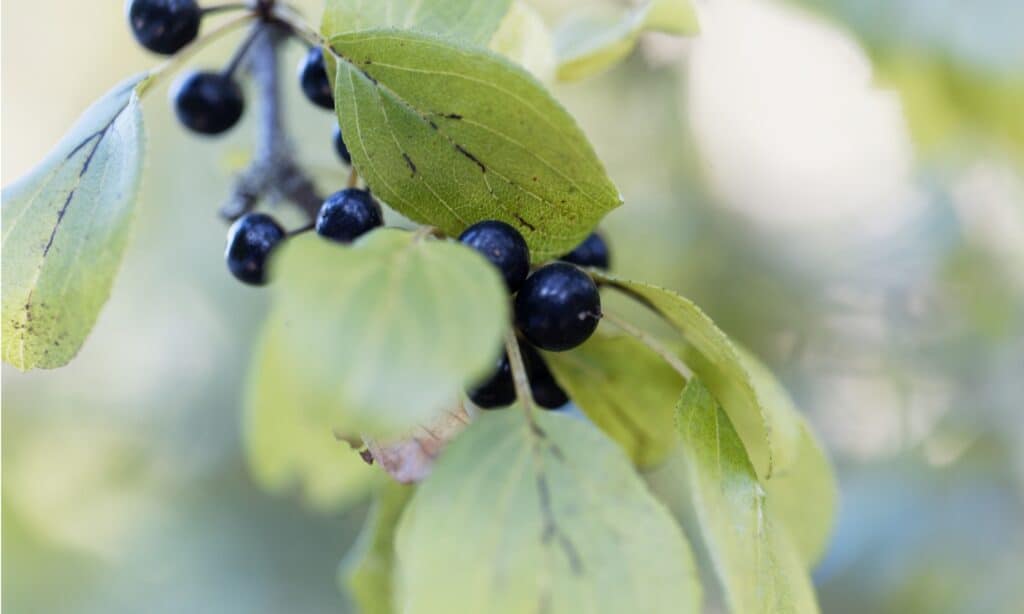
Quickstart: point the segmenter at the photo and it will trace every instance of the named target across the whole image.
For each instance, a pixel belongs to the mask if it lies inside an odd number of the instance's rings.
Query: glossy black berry
[[[318,47],[312,47],[300,64],[299,71],[300,85],[306,97],[316,105],[333,111],[334,107],[333,95],[326,71],[322,49]]]
[[[509,360],[504,352],[497,364],[497,368],[485,381],[469,392],[470,401],[482,409],[493,409],[510,405],[516,401],[516,393]]]
[[[143,46],[153,52],[166,55],[172,55],[194,40],[198,34],[202,15],[197,0],[130,0],[127,6],[127,13],[130,27],[137,41]]]
[[[610,258],[608,245],[602,236],[596,232],[591,234],[580,244],[569,253],[562,257],[561,260],[583,267],[593,267],[606,270],[610,267]]]
[[[459,239],[463,244],[476,250],[498,268],[511,292],[515,292],[521,287],[529,272],[530,264],[528,247],[522,235],[512,226],[500,221],[484,221],[471,226],[460,235]]]
[[[340,127],[335,127],[333,138],[334,147],[339,157],[347,164],[351,165],[351,156],[343,137]]]
[[[530,385],[531,393],[536,403],[546,409],[556,409],[566,405],[569,401],[567,394],[557,383],[543,358],[538,351],[528,344],[519,344]]]
[[[174,86],[171,93],[176,115],[181,123],[194,132],[207,135],[217,135],[225,132],[234,126],[242,116],[245,107],[242,91],[238,84],[229,76],[214,72],[192,72],[183,76]]]
[[[266,283],[266,265],[268,257],[272,250],[287,235],[282,227],[270,216],[259,213],[249,213],[238,219],[229,229],[225,257],[229,269],[236,278],[245,283],[253,285],[262,285]]]
[[[332,195],[322,204],[316,223],[316,232],[323,237],[340,242],[350,242],[367,232],[383,224],[383,216],[381,207],[368,191],[352,188],[348,188]]]
[[[573,264],[556,262],[538,269],[525,282],[516,296],[514,308],[516,325],[529,342],[544,350],[553,351],[564,351],[576,347],[588,339],[597,327],[601,313],[601,303],[597,287],[587,274]]]

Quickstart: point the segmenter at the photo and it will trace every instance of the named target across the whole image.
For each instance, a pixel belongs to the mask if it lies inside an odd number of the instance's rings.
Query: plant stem
[[[356,188],[359,183],[359,176],[357,171],[354,165],[350,169],[350,170],[346,185],[347,188]]]
[[[268,197],[273,201],[288,200],[305,211],[311,220],[315,219],[323,202],[313,183],[295,161],[292,144],[283,121],[278,53],[280,44],[287,38],[287,32],[280,24],[272,23],[259,23],[260,31],[253,40],[248,55],[248,69],[255,84],[259,108],[257,123],[257,139],[253,161],[238,178],[231,195],[221,210],[221,215],[228,220],[234,220],[255,208],[260,200]]]
[[[532,424],[534,423],[533,412],[535,404],[532,394],[525,366],[515,333],[510,326],[505,336],[505,344],[517,396],[525,411],[528,421]]]
[[[604,311],[603,319],[639,341],[661,357],[671,367],[686,380],[692,378],[692,372],[673,351],[664,345],[661,341],[618,316]]]

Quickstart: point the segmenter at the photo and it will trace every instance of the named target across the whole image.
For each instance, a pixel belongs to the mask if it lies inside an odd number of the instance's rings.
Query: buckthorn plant
[[[616,240],[598,227],[624,200],[575,120],[548,90],[545,80],[581,81],[625,59],[643,31],[700,36],[689,0],[647,0],[613,23],[586,23],[559,50],[556,74],[533,76],[514,46],[521,20],[539,18],[511,0],[327,0],[322,16],[303,16],[282,0],[256,0],[218,5],[190,0],[128,0],[127,25],[141,46],[166,58],[148,72],[129,77],[96,102],[38,168],[3,190],[3,360],[21,370],[61,368],[77,356],[109,295],[128,237],[146,153],[142,106],[170,104],[182,128],[210,140],[238,129],[245,114],[256,114],[256,151],[215,214],[228,225],[223,279],[269,295],[272,306],[253,359],[250,410],[320,425],[354,461],[337,471],[372,471],[376,504],[342,570],[345,588],[363,611],[443,613],[699,613],[705,592],[691,544],[700,539],[731,612],[814,612],[817,608],[809,573],[828,541],[836,495],[831,468],[808,424],[770,373],[688,299],[670,290],[615,274]],[[695,520],[684,528],[642,480],[642,472],[673,459],[683,459],[687,473],[679,478]],[[299,88],[309,103],[287,109],[289,114],[335,113],[338,125],[318,141],[300,143],[289,134],[281,97],[285,88]],[[333,148],[350,173],[343,185],[320,185],[294,154],[306,148]],[[197,65],[197,53],[212,42],[234,36],[238,50],[225,66]],[[655,330],[616,311],[622,301],[631,301],[665,325]],[[290,381],[296,394],[265,398],[262,384],[276,377]],[[294,73],[281,59],[287,45],[306,49]],[[164,81],[173,81],[169,103],[149,96]],[[307,223],[284,224],[281,208],[301,211]],[[314,391],[330,403],[307,403]]]

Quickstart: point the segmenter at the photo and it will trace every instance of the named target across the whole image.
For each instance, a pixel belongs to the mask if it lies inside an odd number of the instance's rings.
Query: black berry
[[[137,41],[143,46],[153,52],[166,55],[172,55],[194,40],[198,34],[201,20],[201,11],[196,0],[130,0],[127,9],[129,25]]]
[[[606,270],[610,267],[610,258],[608,246],[604,238],[597,232],[591,234],[580,244],[569,253],[562,257],[561,260],[583,267],[593,267]]]
[[[516,401],[516,393],[509,360],[507,354],[503,354],[497,364],[497,368],[489,378],[474,389],[469,392],[469,396],[472,402],[482,409],[493,409],[510,405]]]
[[[242,116],[245,106],[242,92],[238,84],[229,76],[213,72],[192,72],[183,76],[172,89],[172,98],[177,117],[187,128],[198,133],[209,135],[217,135],[225,132],[234,126]]]
[[[553,351],[564,351],[576,347],[588,339],[597,327],[601,313],[601,303],[597,287],[588,275],[572,264],[555,262],[538,269],[525,282],[516,296],[514,308],[516,325],[529,342],[544,350]]]
[[[249,213],[238,219],[229,229],[225,257],[229,269],[236,278],[245,283],[253,285],[262,285],[266,283],[266,262],[271,251],[287,235],[282,227],[270,216],[259,213]]]
[[[333,95],[326,71],[322,49],[318,47],[312,47],[300,64],[299,71],[300,85],[306,97],[313,103],[325,109],[334,110]]]
[[[368,191],[352,188],[348,188],[332,195],[322,204],[316,223],[316,232],[322,236],[340,242],[350,242],[367,232],[383,224],[383,214],[380,206]]]
[[[566,405],[569,401],[567,394],[556,382],[545,361],[538,351],[528,344],[520,344],[520,346],[530,385],[531,393],[537,404],[546,409],[556,409]]]
[[[484,221],[471,226],[463,232],[459,238],[460,242],[478,251],[499,269],[510,291],[515,292],[521,287],[529,272],[530,263],[528,247],[522,235],[512,226],[500,221]]]
[[[340,127],[335,127],[333,139],[335,149],[339,157],[347,164],[351,165],[351,156],[343,137]]]

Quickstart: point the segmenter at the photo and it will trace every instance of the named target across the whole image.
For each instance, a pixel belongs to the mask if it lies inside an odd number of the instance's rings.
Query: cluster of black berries
[[[569,401],[566,394],[558,385],[537,348],[549,351],[566,351],[579,346],[593,334],[601,318],[601,300],[596,284],[579,266],[609,268],[608,248],[601,236],[595,233],[558,262],[547,264],[530,273],[529,251],[525,240],[516,229],[500,221],[484,221],[471,226],[459,237],[462,243],[476,250],[499,269],[512,295],[515,325],[525,343],[519,343],[532,394],[537,404],[547,409],[557,409]],[[484,382],[469,392],[470,399],[481,409],[492,409],[511,405],[517,399],[509,358],[506,353],[499,360],[496,371]]]
[[[217,135],[227,132],[240,120],[245,108],[244,95],[234,75],[245,52],[245,43],[223,71],[192,71],[182,76],[172,89],[172,100],[178,120],[192,131],[206,135]],[[197,37],[204,14],[224,8],[201,9],[196,0],[131,0],[128,5],[128,18],[133,34],[141,45],[156,53],[172,56]],[[333,98],[321,50],[313,47],[301,63],[299,76],[302,90],[312,103],[333,111]],[[341,136],[340,129],[335,129],[334,142],[338,153],[346,163],[352,162]]]

